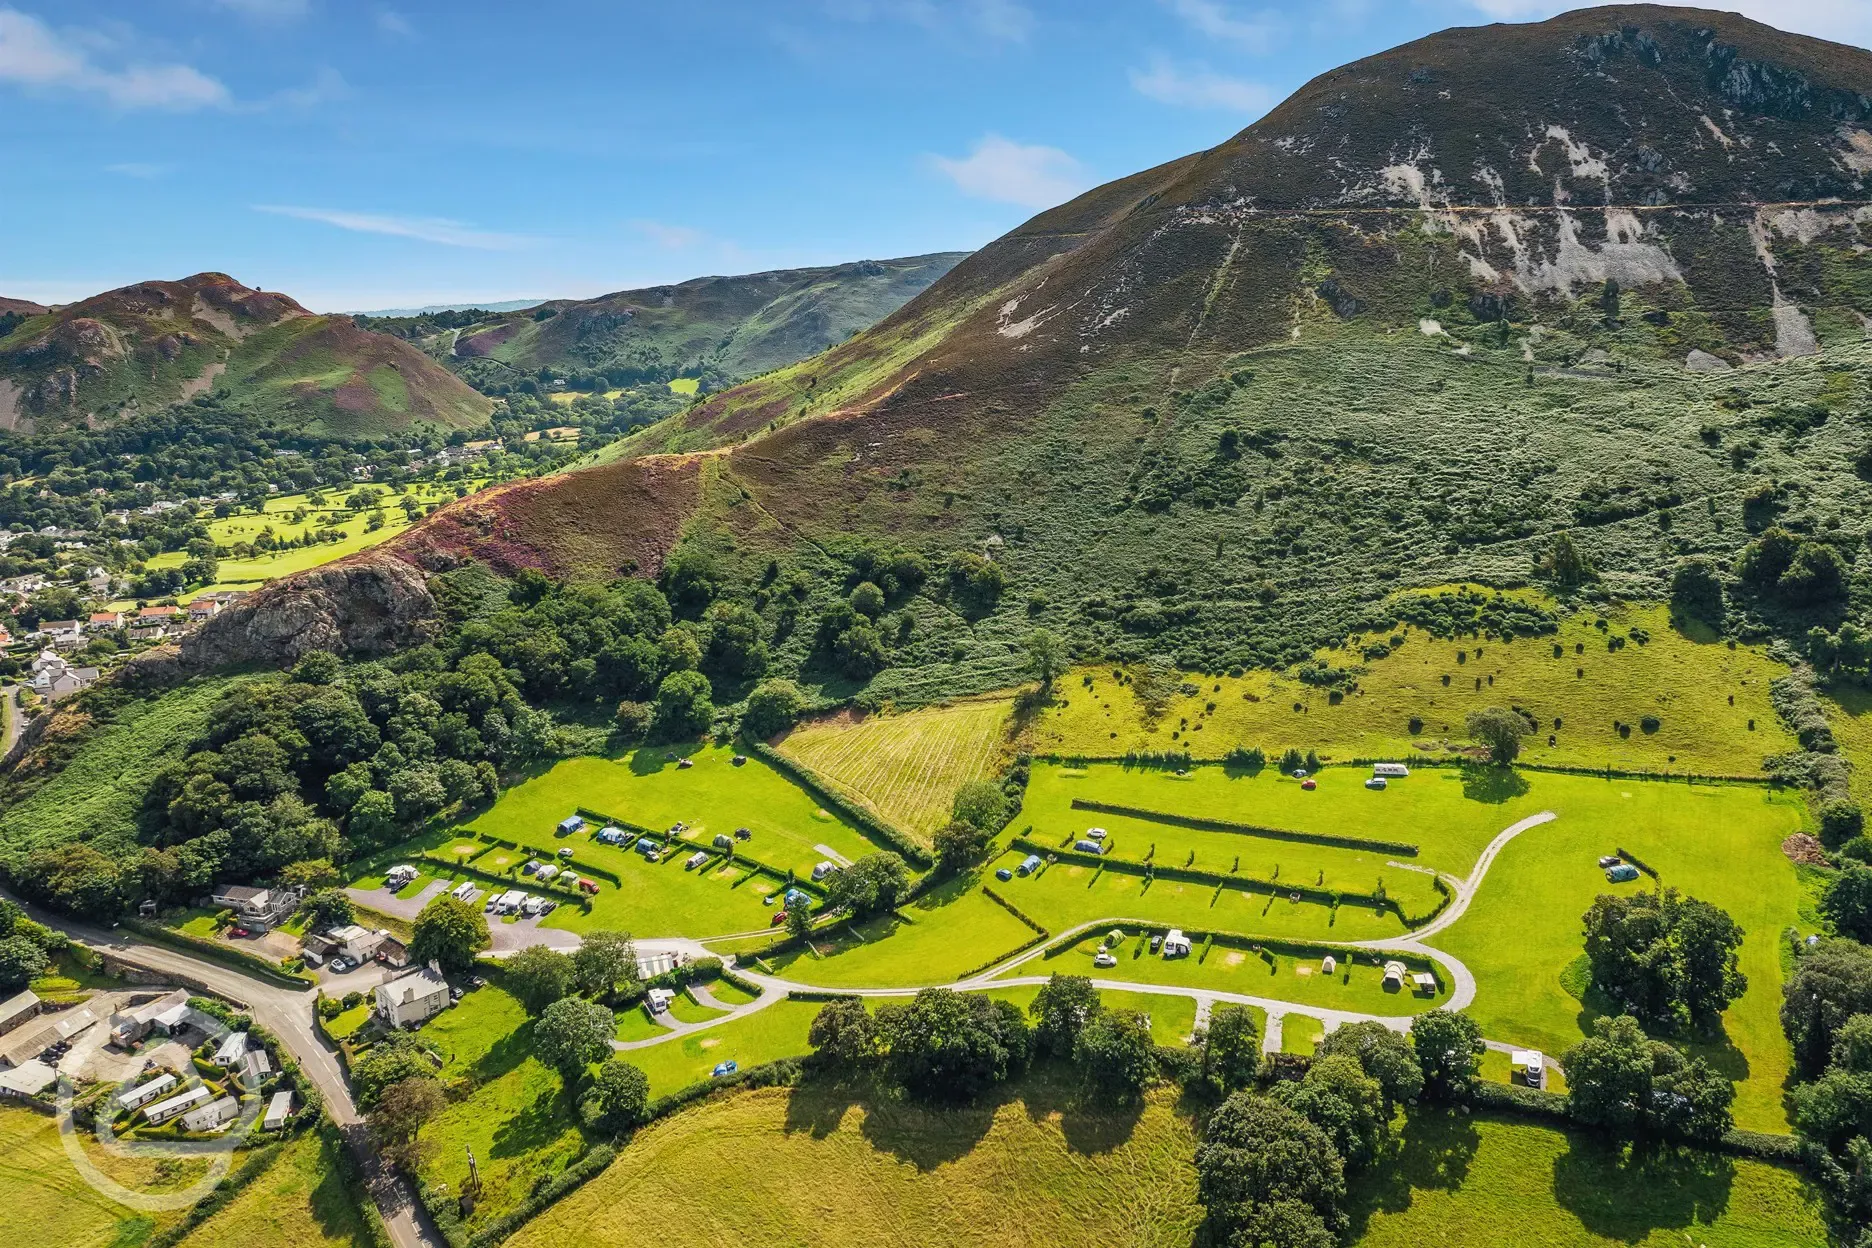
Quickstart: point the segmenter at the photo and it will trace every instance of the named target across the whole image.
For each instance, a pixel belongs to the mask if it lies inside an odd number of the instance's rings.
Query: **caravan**
[[[1375,763],[1372,768],[1374,777],[1393,779],[1399,779],[1408,777],[1410,773],[1407,765],[1400,763]]]

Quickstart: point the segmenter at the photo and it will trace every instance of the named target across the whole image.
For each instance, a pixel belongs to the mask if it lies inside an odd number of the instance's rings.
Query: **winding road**
[[[369,1141],[340,1062],[313,1020],[313,994],[270,984],[236,970],[48,912],[12,897],[35,919],[124,964],[220,995],[240,1005],[278,1037],[320,1092],[358,1162],[396,1248],[442,1248],[443,1243],[405,1181],[381,1162]],[[1397,939],[1350,942],[1340,948],[1410,952],[1433,960],[1450,975],[1453,988],[1444,1008],[1459,1011],[1474,1002],[1475,977],[1460,960],[1423,942],[1460,921],[1501,850],[1518,835],[1557,818],[1546,810],[1510,825],[1488,842],[1466,880],[1444,876],[1455,896],[1434,921]],[[1091,981],[1098,989],[1186,997],[1195,1001],[1199,1026],[1218,1003],[1254,1006],[1267,1013],[1262,1047],[1271,1053],[1280,1051],[1287,1015],[1316,1019],[1329,1031],[1347,1023],[1375,1021],[1400,1032],[1408,1029],[1413,1016],[1375,1015],[1211,989],[1096,978]],[[932,986],[962,990],[1045,984],[1050,976],[1008,974],[1045,954],[1049,947],[1102,927],[1148,921],[1114,915],[1074,927],[1035,948],[1013,956],[963,980],[937,984],[836,990],[865,998],[907,997]],[[760,996],[701,1023],[669,1022],[663,1034],[636,1041],[613,1041],[614,1049],[627,1052],[666,1043],[754,1014],[797,992],[827,992],[826,988],[741,969],[736,972],[760,988]],[[681,938],[637,940],[640,955],[713,956],[705,941]],[[564,945],[571,932],[530,927],[528,942],[513,925],[505,925],[513,934],[493,951],[495,957],[509,956],[528,943]],[[1509,1050],[1507,1042],[1487,1040],[1490,1049]]]

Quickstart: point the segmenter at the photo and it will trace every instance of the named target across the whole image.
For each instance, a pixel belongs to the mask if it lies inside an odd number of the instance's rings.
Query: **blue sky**
[[[1315,73],[1445,26],[1544,17],[1569,6],[1548,0],[596,0],[0,0],[0,295],[62,302],[127,282],[218,269],[325,310],[595,293],[693,276],[976,247],[1081,189],[1225,140]],[[1711,0],[1792,29],[1852,42],[1872,43],[1872,0]]]

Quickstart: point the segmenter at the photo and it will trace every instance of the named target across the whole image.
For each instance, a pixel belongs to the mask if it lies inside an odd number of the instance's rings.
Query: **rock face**
[[[166,683],[222,667],[249,664],[286,667],[305,654],[321,650],[345,656],[370,656],[421,642],[429,636],[436,608],[422,572],[399,558],[379,552],[369,552],[268,585],[214,617],[176,644],[147,653],[129,664],[124,679],[131,684]]]

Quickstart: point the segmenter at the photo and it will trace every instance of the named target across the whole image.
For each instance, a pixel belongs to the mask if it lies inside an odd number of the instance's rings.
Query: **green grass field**
[[[1448,998],[1446,989],[1433,995],[1406,991],[1386,991],[1381,984],[1382,970],[1367,951],[1354,964],[1343,954],[1337,956],[1335,974],[1325,975],[1318,959],[1269,954],[1264,957],[1246,950],[1214,946],[1203,958],[1200,945],[1190,958],[1167,959],[1149,954],[1145,936],[1132,934],[1117,950],[1118,966],[1095,969],[1092,961],[1103,936],[1094,934],[1049,957],[1022,965],[1011,973],[1020,975],[1061,973],[1156,984],[1207,988],[1328,1008],[1382,1015],[1408,1015],[1435,1008]]]
[[[1192,998],[1143,992],[1105,990],[1100,993],[1101,1004],[1108,1010],[1145,1014],[1150,1019],[1153,1041],[1159,1045],[1172,1046],[1186,1045],[1195,1026],[1196,1004]],[[991,998],[1010,1001],[1026,1010],[1040,990],[1037,986],[1021,985],[978,990]],[[1264,1026],[1265,1016],[1261,1010],[1250,1007],[1257,1016],[1257,1026]]]
[[[1190,1127],[1159,1094],[1138,1115],[1091,1114],[1066,1106],[1069,1089],[1030,1085],[1027,1097],[960,1111],[925,1110],[906,1104],[855,1099],[823,1087],[749,1091],[688,1110],[642,1131],[607,1172],[549,1210],[509,1241],[517,1248],[564,1244],[635,1245],[653,1223],[657,1242],[668,1245],[814,1245],[818,1248],[887,1244],[1187,1247],[1197,1226]]]
[[[955,792],[963,783],[991,776],[1001,752],[1011,705],[1006,698],[965,702],[895,715],[878,715],[855,720],[845,715],[799,727],[782,741],[780,750],[835,783],[843,792],[926,842],[949,821]]]
[[[336,1161],[318,1135],[309,1133],[291,1141],[268,1171],[181,1241],[182,1248],[309,1248],[320,1244],[337,1248],[365,1248],[373,1242],[366,1233],[361,1216],[337,1171]]]
[[[1534,1045],[1557,1055],[1581,1036],[1592,1014],[1560,986],[1560,973],[1583,951],[1580,918],[1596,894],[1610,890],[1594,860],[1622,846],[1659,871],[1663,883],[1726,909],[1747,932],[1740,959],[1750,989],[1727,1013],[1725,1039],[1696,1048],[1739,1082],[1735,1112],[1739,1127],[1784,1131],[1781,1084],[1789,1069],[1789,1055],[1778,1021],[1782,979],[1779,934],[1801,924],[1799,879],[1778,846],[1804,823],[1802,798],[1751,786],[1715,786],[1530,775],[1530,798],[1559,814],[1557,820],[1523,834],[1503,850],[1466,915],[1431,942],[1463,960],[1477,976],[1479,992],[1471,1011],[1490,1038]]]
[[[1583,1133],[1565,1133],[1518,1120],[1421,1110],[1411,1112],[1400,1133],[1401,1147],[1395,1164],[1352,1182],[1354,1234],[1349,1241],[1359,1248],[1417,1248],[1421,1245],[1536,1245],[1542,1248],[1819,1248],[1829,1243],[1817,1195],[1795,1172],[1754,1161],[1666,1149],[1638,1156]]]
[[[61,1248],[118,1248],[142,1243],[153,1231],[176,1220],[174,1214],[144,1215],[125,1208],[88,1186],[62,1151],[55,1119],[26,1110],[0,1107],[0,1198],[11,1211],[9,1223],[22,1244],[57,1245]]]
[[[800,1056],[811,1051],[806,1037],[812,1020],[822,1007],[819,1003],[785,1000],[693,1034],[620,1054],[625,1060],[643,1069],[650,1079],[652,1097],[663,1096],[708,1078],[716,1064],[733,1059],[744,1069],[783,1057]]]
[[[1324,1035],[1324,1026],[1320,1021],[1304,1015],[1289,1014],[1283,1018],[1282,1053],[1311,1056]]]
[[[1287,746],[1317,750],[1325,757],[1408,757],[1463,743],[1465,714],[1489,706],[1522,705],[1540,718],[1544,731],[1526,742],[1523,757],[1527,762],[1729,775],[1759,773],[1763,756],[1795,748],[1768,701],[1768,683],[1786,670],[1757,649],[1692,638],[1673,629],[1662,606],[1608,608],[1606,631],[1595,627],[1600,613],[1588,609],[1565,617],[1556,636],[1498,642],[1475,638],[1438,640],[1418,628],[1400,628],[1406,643],[1385,658],[1365,662],[1359,652],[1365,637],[1318,656],[1336,667],[1366,666],[1356,689],[1336,705],[1327,691],[1283,674],[1253,671],[1239,678],[1186,676],[1198,692],[1171,696],[1156,721],[1148,721],[1133,684],[1114,681],[1110,668],[1078,670],[1061,679],[1058,696],[1033,725],[1031,744],[1034,753],[1108,759],[1133,750],[1188,749],[1198,757],[1218,758],[1236,745],[1258,745],[1276,755]],[[1609,636],[1628,637],[1635,626],[1649,635],[1649,642],[1608,649]],[[1661,721],[1655,734],[1634,727],[1649,713]],[[1626,737],[1615,731],[1614,722],[1635,725]]]
[[[1036,933],[963,879],[936,888],[895,915],[880,916],[849,926],[839,938],[815,938],[808,949],[787,953],[768,960],[775,974],[794,981],[834,987],[884,987],[936,985],[950,982],[1033,939]]]

